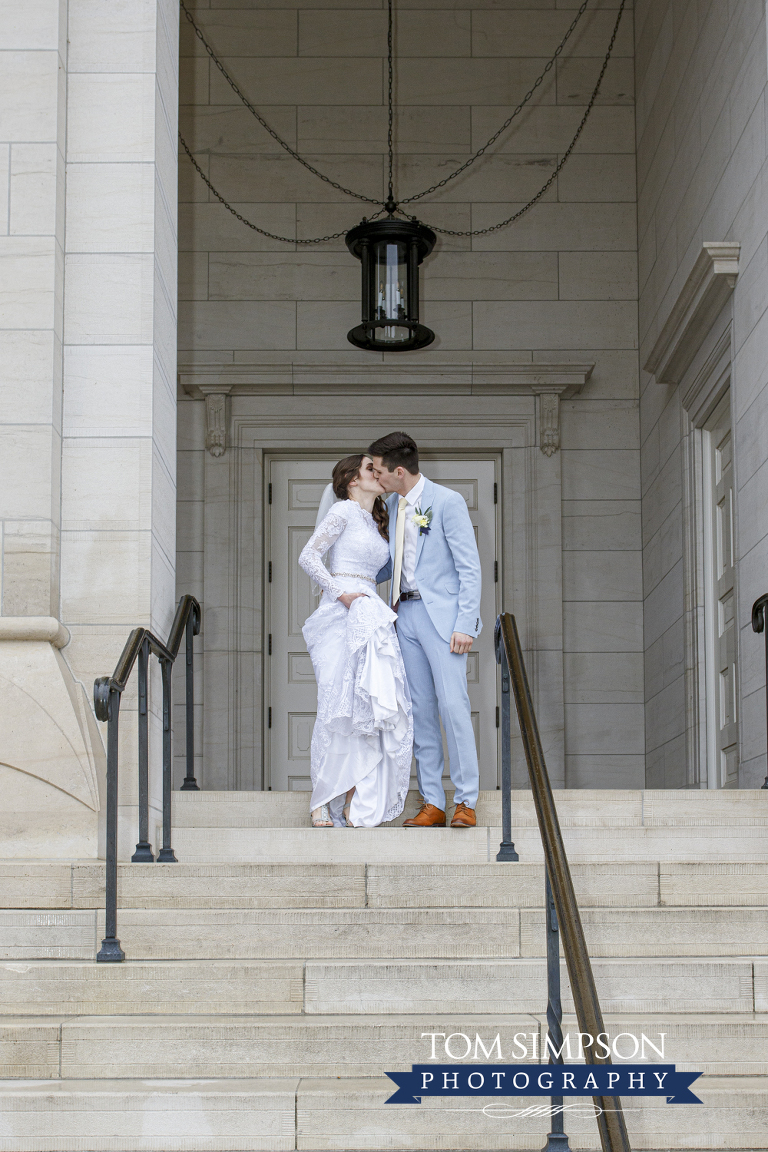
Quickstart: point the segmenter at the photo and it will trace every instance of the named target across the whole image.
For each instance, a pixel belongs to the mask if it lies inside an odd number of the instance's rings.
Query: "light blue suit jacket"
[[[429,532],[418,536],[416,566],[416,583],[427,611],[440,636],[449,643],[454,630],[477,638],[482,628],[480,613],[481,585],[481,569],[474,531],[464,499],[452,490],[426,479],[418,507],[424,513],[430,506],[433,513]],[[395,529],[399,496],[393,493],[387,500],[390,529],[390,560],[378,574],[378,583],[391,579],[394,563]]]

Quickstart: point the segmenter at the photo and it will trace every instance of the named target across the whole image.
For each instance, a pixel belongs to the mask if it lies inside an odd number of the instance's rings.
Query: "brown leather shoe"
[[[476,827],[476,821],[475,810],[467,806],[462,802],[456,805],[451,823],[451,827],[455,828],[462,827]]]
[[[403,822],[403,827],[445,827],[446,823],[446,819],[444,811],[431,804],[424,802],[418,814],[414,817]]]

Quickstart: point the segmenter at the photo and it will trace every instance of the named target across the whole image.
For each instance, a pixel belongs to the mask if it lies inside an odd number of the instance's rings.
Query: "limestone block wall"
[[[421,366],[591,361],[596,367],[582,394],[562,404],[562,618],[556,630],[564,668],[565,776],[568,786],[638,787],[644,783],[643,664],[637,346],[633,13],[629,4],[595,110],[570,162],[537,205],[512,228],[474,238],[442,236],[423,270],[423,319],[438,333],[434,345],[410,358]],[[355,350],[346,340],[347,330],[359,321],[359,267],[340,240],[305,249],[266,239],[246,228],[217,203],[186,160],[180,162],[179,369],[246,381],[272,364],[284,377],[286,366],[368,367],[387,358]],[[190,0],[189,8],[239,84],[274,128],[332,178],[373,196],[384,194],[386,134],[386,6],[375,0],[299,4],[288,0]],[[403,197],[442,179],[492,134],[537,76],[577,12],[578,0],[456,0],[455,4],[402,0],[397,5],[396,121],[397,193]],[[236,98],[182,17],[180,126],[200,166],[237,210],[264,229],[297,239],[323,235],[356,225],[367,208],[317,180],[279,149]],[[425,222],[456,231],[485,228],[511,214],[545,183],[574,133],[599,71],[619,2],[603,0],[586,14],[564,53],[516,124],[472,170],[414,207]],[[180,394],[178,591],[193,591],[205,599],[205,667],[219,679],[227,674],[225,629],[234,574],[214,551],[227,494],[227,470],[206,470],[202,400]],[[225,775],[232,719],[205,707],[206,747],[219,749],[214,771]],[[384,384],[379,388],[383,432],[405,421],[410,404]],[[414,383],[420,405],[451,412],[450,396],[431,397]],[[259,676],[260,633],[251,658]]]
[[[119,4],[90,0],[69,0],[64,361],[64,441],[62,468],[62,618],[72,634],[69,660],[84,684],[112,670],[131,628],[143,623],[165,638],[175,609],[176,323],[176,179],[178,56],[177,4],[172,0]],[[136,839],[135,721],[136,681],[125,695],[122,732],[124,770],[120,789],[126,850]],[[160,800],[160,679],[155,666],[151,688],[152,814],[150,837],[155,843]]]
[[[55,5],[35,5],[34,16],[6,5],[2,13],[3,53],[0,86],[0,248],[2,255],[2,286],[0,290],[0,523],[2,558],[2,611],[4,615],[58,615],[59,568],[63,282],[66,14]]]
[[[767,334],[768,244],[766,237],[766,43],[765,6],[756,0],[669,3],[665,0],[637,0],[636,28],[640,363],[644,364],[705,241],[734,240],[741,244],[738,279],[726,318],[732,318],[732,386],[735,454],[739,656],[741,787],[760,786],[765,770],[764,672],[761,639],[752,634],[749,610],[754,599],[766,590],[768,470],[764,431],[768,414]],[[692,607],[685,579],[683,528],[683,414],[679,389],[641,374],[641,414],[648,787],[699,786],[686,733],[693,705],[686,695],[685,612]]]
[[[178,77],[177,4],[172,0],[126,3],[107,0],[32,0],[0,10],[0,247],[0,680],[4,723],[0,725],[0,770],[7,799],[0,827],[0,854],[96,855],[104,764],[102,741],[90,705],[94,677],[111,673],[131,628],[145,623],[165,636],[173,615],[175,586],[176,130]],[[124,708],[122,779],[123,853],[136,838],[135,722],[130,691]],[[152,794],[155,822],[159,811],[159,692],[153,689]]]

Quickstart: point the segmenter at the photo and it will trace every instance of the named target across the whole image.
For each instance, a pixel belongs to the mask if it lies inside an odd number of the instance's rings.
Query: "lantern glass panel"
[[[407,293],[407,245],[403,242],[382,241],[374,245],[375,302],[375,319],[380,320],[407,320],[409,313]],[[411,334],[409,328],[394,323],[378,329],[376,339],[394,344],[411,339]]]

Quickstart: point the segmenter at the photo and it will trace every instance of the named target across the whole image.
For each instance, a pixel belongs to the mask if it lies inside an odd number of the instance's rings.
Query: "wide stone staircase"
[[[495,863],[500,834],[500,793],[481,793],[476,830],[317,830],[309,827],[306,794],[185,792],[174,795],[174,843],[179,864],[120,864],[118,933],[127,957],[123,964],[97,964],[94,957],[104,931],[104,863],[69,861],[0,863],[0,1152],[248,1152],[252,1150],[538,1150],[544,1145],[550,1120],[514,1111],[547,1100],[531,1096],[502,1107],[488,1099],[424,1100],[421,1105],[385,1105],[395,1086],[383,1073],[430,1061],[432,1042],[424,1033],[445,1033],[456,1059],[479,1037],[488,1050],[497,1035],[505,1063],[520,1057],[519,1043],[540,1049],[547,1028],[543,857],[530,792],[513,793],[513,824],[520,863]],[[560,791],[555,795],[608,1032],[629,1058],[634,1034],[665,1045],[665,1062],[704,1073],[693,1086],[703,1105],[670,1105],[659,1099],[627,1097],[623,1101],[633,1149],[768,1149],[768,791]],[[600,1148],[593,1115],[565,1113],[571,1149]],[[577,1032],[563,964],[564,1031]],[[438,1037],[435,1054],[451,1061]]]

